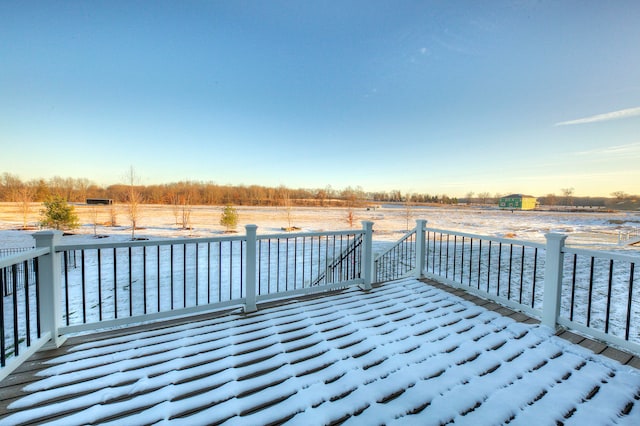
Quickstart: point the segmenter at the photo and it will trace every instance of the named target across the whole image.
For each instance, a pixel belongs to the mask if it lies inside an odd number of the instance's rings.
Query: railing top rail
[[[36,248],[31,250],[18,253],[4,257],[0,257],[0,268],[10,267],[15,264],[23,262],[27,260],[33,259],[44,255],[49,254],[50,250],[47,246],[42,248]]]
[[[287,233],[271,234],[265,234],[257,235],[257,240],[264,239],[277,239],[275,238],[287,239],[307,237],[328,236],[353,235],[363,235],[366,233],[361,229],[355,229],[357,230],[339,231],[310,232]]]
[[[229,241],[243,241],[247,239],[246,235],[237,235],[235,236],[195,238],[163,238],[146,240],[107,242],[102,241],[98,242],[70,243],[63,243],[56,246],[56,252],[72,250],[120,248],[133,247],[155,246],[189,244],[204,243],[213,243]],[[360,229],[356,230],[342,231],[310,232],[265,234],[256,236],[258,240],[267,239],[286,239],[308,237],[351,235],[364,235],[364,231]]]
[[[170,245],[190,244],[216,242],[235,241],[246,240],[246,235],[240,235],[236,236],[218,237],[196,238],[177,238],[157,239],[129,241],[110,242],[82,243],[64,243],[56,245],[56,252],[72,250],[93,249],[121,248],[130,247],[157,246]]]
[[[604,250],[594,250],[578,248],[568,247],[566,246],[561,250],[565,253],[581,255],[598,258],[602,258],[625,262],[634,263],[640,264],[640,256],[636,256],[628,254],[616,253]]]
[[[15,248],[0,248],[0,257],[4,257],[13,255],[17,253],[21,253],[27,251],[33,250],[35,248],[33,247],[17,247]]]
[[[460,236],[488,241],[496,242],[500,243],[531,247],[536,248],[543,249],[547,246],[543,243],[529,241],[495,237],[483,235],[473,234],[455,231],[438,229],[436,228],[426,228],[426,231],[431,232],[453,235]]]
[[[392,251],[395,247],[401,244],[409,238],[416,233],[416,227],[414,227],[414,228],[410,230],[403,236],[390,247],[385,250],[378,255],[376,256],[376,260],[384,256],[388,253]]]

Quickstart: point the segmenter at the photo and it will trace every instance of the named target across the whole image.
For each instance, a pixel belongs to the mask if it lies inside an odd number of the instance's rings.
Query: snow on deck
[[[66,354],[52,358],[37,380],[23,388],[29,394],[13,402],[0,425],[47,422],[63,425],[100,423],[113,424],[222,424],[237,425],[273,424],[314,425],[340,423],[362,425],[385,424],[549,424],[640,424],[640,372],[558,338],[543,326],[518,323],[412,278],[383,284],[367,293],[357,289],[265,307],[252,315],[232,314],[184,324],[149,328],[124,335],[104,337],[70,346]]]

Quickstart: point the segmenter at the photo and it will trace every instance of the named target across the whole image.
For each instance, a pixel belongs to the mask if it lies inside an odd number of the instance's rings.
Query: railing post
[[[425,228],[427,221],[423,219],[417,219],[416,222],[416,278],[420,279],[424,277],[425,261]]]
[[[562,250],[567,236],[561,234],[551,233],[545,235],[547,241],[546,246],[543,307],[542,318],[542,324],[555,330],[557,325],[557,319],[560,312],[563,269],[563,257]]]
[[[371,290],[372,278],[374,275],[374,266],[372,244],[373,227],[374,223],[370,221],[362,221],[362,224],[364,233],[362,257],[362,269],[364,282],[362,286],[363,290]]]
[[[55,251],[62,235],[62,231],[52,230],[38,232],[32,235],[36,241],[36,248],[49,247],[50,253],[39,258],[38,269],[39,295],[38,300],[41,329],[42,333],[50,332],[53,345],[58,348],[66,340],[60,337],[58,331],[61,319],[61,312],[60,308],[61,300],[61,254]]]
[[[246,272],[246,300],[244,310],[245,313],[249,313],[257,311],[256,300],[256,279],[257,261],[256,244],[257,240],[256,236],[257,232],[257,225],[250,224],[245,226],[246,232],[245,270]]]

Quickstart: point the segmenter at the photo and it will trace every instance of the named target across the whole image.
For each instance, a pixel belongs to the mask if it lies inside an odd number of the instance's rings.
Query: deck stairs
[[[633,230],[629,232],[619,232],[618,237],[618,241],[619,245],[630,245],[634,246],[640,244],[640,227],[638,227]]]
[[[335,273],[339,273],[344,268],[349,268],[354,267],[345,265],[346,262],[355,260],[356,252],[363,242],[362,236],[360,236],[350,243],[349,243],[347,247],[335,257],[327,267],[311,284],[311,286],[316,286],[322,284],[328,284],[334,282],[333,278]]]

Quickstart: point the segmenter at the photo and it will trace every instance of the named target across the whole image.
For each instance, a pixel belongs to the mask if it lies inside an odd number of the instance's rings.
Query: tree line
[[[444,195],[436,195],[413,193],[403,193],[399,190],[371,192],[366,192],[360,187],[348,187],[341,189],[335,189],[330,186],[313,189],[263,186],[259,185],[223,185],[210,182],[183,181],[164,184],[142,185],[128,178],[128,182],[104,186],[100,186],[85,178],[63,178],[58,176],[48,179],[21,180],[18,176],[5,172],[0,177],[0,201],[21,202],[43,202],[52,198],[60,198],[70,202],[84,203],[88,198],[110,199],[117,203],[131,203],[132,193],[136,195],[141,203],[149,204],[190,205],[282,206],[290,204],[296,206],[337,206],[354,207],[373,202],[400,202],[423,203],[454,204],[458,202],[457,198]]]
[[[61,198],[69,202],[84,203],[87,198],[102,198],[111,199],[118,203],[131,203],[132,197],[144,204],[191,205],[283,206],[331,206],[356,207],[371,203],[390,202],[420,204],[472,204],[495,205],[504,194],[484,192],[476,193],[470,190],[463,198],[451,197],[445,194],[404,193],[399,190],[366,192],[360,187],[347,187],[343,189],[335,189],[330,186],[313,189],[278,187],[270,187],[258,185],[222,185],[211,182],[183,181],[165,184],[139,185],[136,179],[125,178],[127,182],[105,186],[100,186],[85,178],[63,178],[58,176],[48,179],[38,179],[23,181],[17,176],[6,172],[0,175],[0,201],[19,202],[43,202],[52,198]],[[551,193],[537,198],[541,205],[552,206],[625,207],[628,203],[631,207],[637,206],[639,197],[619,191],[611,193],[611,197],[575,197],[573,188],[562,188],[559,195]]]
[[[637,209],[639,205],[640,196],[636,195],[628,194],[622,191],[613,191],[609,197],[574,196],[574,188],[561,188],[559,194],[553,193],[549,193],[545,195],[536,197],[538,203],[542,206],[555,207],[553,206],[574,207],[605,208],[626,209]],[[498,203],[503,194],[497,193],[493,196],[488,192],[482,192],[476,193],[470,190],[466,195],[458,200],[463,204],[471,204],[494,205]]]

